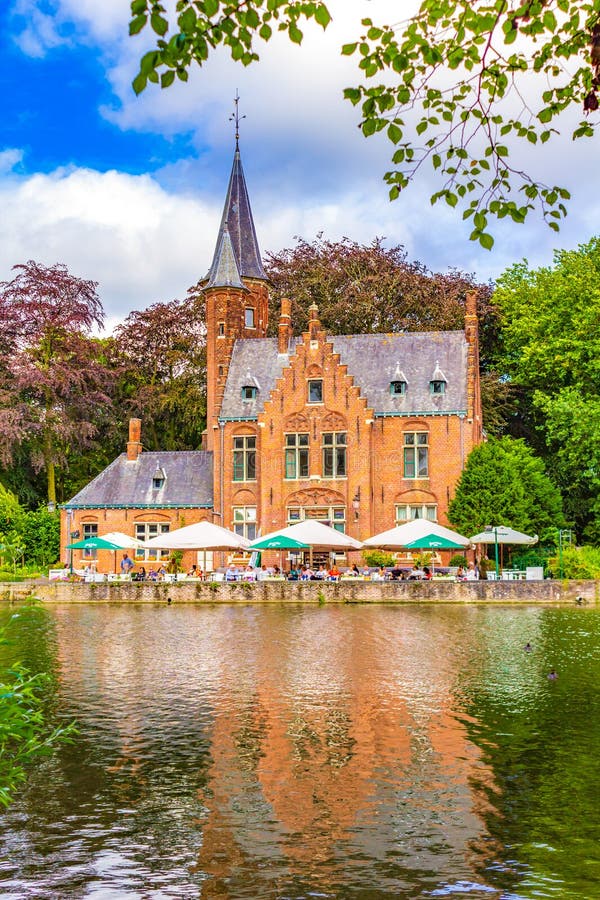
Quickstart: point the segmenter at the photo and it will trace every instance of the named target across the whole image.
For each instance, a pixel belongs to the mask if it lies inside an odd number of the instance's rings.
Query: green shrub
[[[563,549],[562,554],[562,577],[569,579],[594,580],[600,579],[600,548],[590,546],[574,547],[570,546]],[[558,555],[548,560],[548,568],[553,577],[559,578],[561,574]]]
[[[460,566],[467,567],[467,560],[465,556],[461,554],[456,554],[450,558],[449,565],[451,567],[456,567]]]
[[[363,559],[366,565],[373,567],[378,567],[395,566],[395,558],[393,554],[383,551],[375,549],[376,550],[371,550],[363,551]]]

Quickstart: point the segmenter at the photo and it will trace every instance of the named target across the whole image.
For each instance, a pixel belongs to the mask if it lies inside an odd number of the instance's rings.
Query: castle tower
[[[241,338],[266,338],[268,322],[268,292],[267,277],[263,268],[236,134],[236,146],[231,174],[213,260],[203,286],[206,303],[207,349],[207,432],[206,449],[214,450],[215,433],[229,367],[235,341]]]

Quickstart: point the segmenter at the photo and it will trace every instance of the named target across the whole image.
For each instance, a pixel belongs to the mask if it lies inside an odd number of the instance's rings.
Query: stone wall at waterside
[[[203,582],[184,582],[173,584],[151,583],[111,583],[29,582],[0,584],[0,600],[13,601],[34,597],[46,602],[75,603],[180,603],[363,603],[515,603],[531,604],[573,603],[590,604],[597,603],[600,597],[600,581],[543,581],[469,582],[397,582],[345,581],[336,583],[306,582],[215,583]]]

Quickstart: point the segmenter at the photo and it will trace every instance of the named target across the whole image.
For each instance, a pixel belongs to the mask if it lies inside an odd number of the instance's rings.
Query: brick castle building
[[[316,306],[311,307],[308,331],[300,337],[293,336],[290,300],[282,300],[277,337],[268,337],[268,282],[262,263],[238,146],[235,155],[213,260],[202,287],[206,301],[207,351],[207,422],[203,450],[159,453],[142,451],[140,420],[131,420],[128,449],[63,507],[62,548],[75,533],[82,537],[118,530],[143,538],[206,518],[252,538],[306,518],[317,518],[361,540],[416,516],[447,524],[447,507],[470,450],[482,439],[476,293],[467,294],[464,331],[330,336],[323,331]]]

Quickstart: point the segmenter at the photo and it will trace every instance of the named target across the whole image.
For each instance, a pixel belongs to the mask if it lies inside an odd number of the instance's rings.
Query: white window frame
[[[135,536],[137,540],[148,541],[150,538],[170,532],[170,523],[160,522],[144,522],[142,523],[135,523]],[[153,549],[135,548],[134,557],[135,561],[158,561],[169,557],[171,551],[163,549]]]

